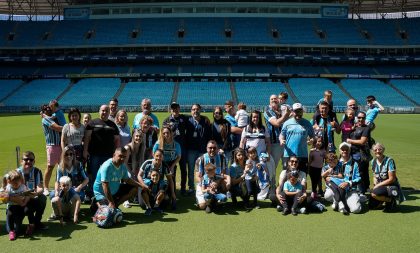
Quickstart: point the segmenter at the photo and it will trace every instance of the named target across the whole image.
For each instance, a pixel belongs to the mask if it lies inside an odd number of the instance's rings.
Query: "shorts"
[[[61,146],[57,145],[53,145],[53,146],[48,145],[46,146],[47,156],[47,166],[53,166],[59,163],[60,161],[61,155],[62,149],[61,151]]]
[[[120,184],[120,186],[116,194],[112,195],[113,201],[114,199],[114,204],[118,203],[120,198],[128,194],[135,186],[134,186],[127,184]],[[98,200],[98,203],[101,205],[108,205],[109,203],[109,202],[106,198],[102,198],[104,199]]]

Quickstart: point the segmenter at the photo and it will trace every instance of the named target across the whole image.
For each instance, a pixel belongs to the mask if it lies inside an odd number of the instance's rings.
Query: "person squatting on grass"
[[[72,179],[67,176],[62,176],[59,180],[59,189],[58,193],[51,199],[51,203],[53,210],[53,219],[59,220],[61,225],[64,225],[64,221],[70,221],[70,220],[76,224],[79,222],[79,215],[81,200],[78,194],[72,186]]]
[[[201,190],[204,196],[206,207],[205,211],[208,213],[212,212],[217,204],[225,203],[227,200],[227,196],[219,191],[221,183],[224,178],[220,175],[216,175],[216,165],[209,163],[204,166],[205,172],[204,176],[202,177],[201,186]]]
[[[375,156],[371,163],[373,175],[374,186],[372,190],[369,202],[369,207],[372,209],[377,209],[382,208],[384,202],[385,204],[385,211],[395,211],[396,205],[405,200],[405,198],[402,193],[400,184],[396,175],[396,168],[395,161],[390,157],[384,155],[385,149],[384,145],[380,143],[375,143],[372,148]]]

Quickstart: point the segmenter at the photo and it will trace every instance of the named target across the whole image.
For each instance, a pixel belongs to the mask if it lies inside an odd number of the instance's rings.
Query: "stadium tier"
[[[48,103],[51,99],[56,99],[58,95],[62,93],[66,88],[69,84],[69,80],[65,79],[38,79],[30,82],[19,89],[11,96],[6,99],[3,104],[7,106],[39,106],[42,104]]]
[[[0,101],[2,100],[11,92],[20,86],[24,82],[21,80],[0,80]]]
[[[420,80],[399,80],[395,79],[397,80],[390,80],[390,83],[393,85],[402,92],[415,101],[416,101],[416,103],[420,104]]]
[[[248,105],[249,109],[253,106],[260,107],[267,106],[269,103],[269,99],[270,95],[274,94],[278,95],[281,91],[282,92],[287,90],[281,82],[236,82],[235,85],[236,91],[238,98],[238,102],[243,102]],[[291,98],[289,98],[289,102],[292,103]]]
[[[195,103],[198,103],[202,105],[218,105],[223,106],[226,100],[232,100],[232,95],[229,83],[225,82],[180,82],[179,85],[178,97],[176,99],[177,102],[182,105],[191,105]]]
[[[150,98],[153,105],[168,105],[170,104],[174,86],[174,82],[128,82],[121,93],[118,98],[119,104],[123,105],[138,106],[143,98]]]
[[[420,35],[416,29],[420,24],[420,18],[413,18],[408,21],[388,20],[348,20],[295,18],[143,18],[141,19],[86,20],[39,22],[0,21],[0,46],[7,47],[17,47],[74,46],[78,47],[104,45],[114,46],[121,45],[140,45],[185,44],[245,44],[300,45],[304,44],[313,45],[327,44],[334,45],[420,45]],[[400,32],[405,30],[407,34],[407,39],[403,39]],[[14,38],[9,38],[11,33]]]
[[[66,106],[79,106],[96,105],[107,104],[112,97],[116,94],[121,84],[120,79],[112,78],[92,78],[88,79],[83,79],[73,85],[69,91],[62,96],[59,101],[61,105]]]
[[[358,103],[362,105],[366,103],[366,96],[370,95],[374,95],[379,102],[383,105],[388,106],[405,106],[409,107],[414,105],[395,90],[388,85],[378,80],[370,79],[344,79],[340,82],[346,90],[356,99]]]
[[[291,89],[302,104],[309,106],[315,106],[322,97],[325,90],[330,90],[333,92],[333,96],[334,106],[344,106],[349,98],[339,88],[336,84],[327,79],[319,78],[302,78],[298,79],[294,78],[289,80],[289,84]],[[318,92],[314,92],[315,89]]]

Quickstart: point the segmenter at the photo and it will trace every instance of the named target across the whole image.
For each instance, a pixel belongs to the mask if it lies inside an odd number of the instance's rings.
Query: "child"
[[[258,171],[257,166],[262,166],[257,162],[259,162],[256,148],[251,146],[248,150],[247,156],[248,158],[245,165],[245,171],[244,169],[245,178],[244,178],[247,189],[248,196],[245,200],[247,207],[251,207],[249,205],[249,199],[252,194],[253,197],[254,207],[258,209],[259,207],[257,201],[258,197],[257,196],[260,191],[260,189],[257,182],[258,181],[258,177],[257,172]]]
[[[355,116],[355,112],[353,109],[349,108],[347,110],[346,108],[344,120],[342,121],[340,125],[342,142],[346,142],[349,137],[350,139],[350,133],[354,130]]]
[[[333,202],[332,208],[335,209],[338,207],[338,203],[335,202],[333,196],[334,194],[332,190],[329,186],[329,183],[333,177],[338,177],[338,175],[343,173],[342,169],[342,165],[339,163],[337,155],[334,153],[330,153],[326,155],[326,164],[322,169],[322,178],[324,178],[326,184],[326,188],[324,196],[325,201]]]
[[[375,126],[374,121],[379,113],[379,112],[384,111],[384,107],[379,103],[373,95],[370,95],[366,97],[367,104],[369,108],[366,113],[366,125],[368,125],[372,132],[374,130]]]
[[[91,114],[89,113],[85,113],[83,116],[83,124],[86,128],[87,126],[91,120]]]
[[[310,150],[308,163],[309,165],[309,174],[311,179],[312,187],[312,191],[311,195],[312,199],[317,199],[319,193],[321,196],[323,192],[322,189],[321,172],[323,165],[324,167],[324,162],[326,153],[325,149],[323,147],[322,137],[317,136],[315,139],[314,147]],[[318,195],[317,192],[317,186],[318,187]]]
[[[220,203],[224,203],[228,200],[227,199],[226,195],[218,192],[218,189],[223,178],[219,175],[216,175],[216,166],[210,163],[209,163],[204,166],[204,168],[206,173],[205,174],[202,179],[201,185],[202,191],[204,194],[204,198],[206,201],[206,210],[205,208],[206,213],[210,213],[214,207],[215,206],[215,202]]]
[[[285,199],[284,203],[282,204],[283,206],[283,215],[287,215],[290,211],[290,206],[292,215],[296,216],[298,213],[297,209],[299,204],[299,200],[302,195],[302,191],[303,187],[299,180],[298,179],[299,175],[298,171],[294,170],[288,173],[288,180],[284,183],[283,187],[283,191],[282,194]]]
[[[257,197],[258,200],[265,200],[267,197],[270,187],[270,177],[266,164],[268,156],[266,153],[261,153],[260,156],[260,162],[257,166],[257,172],[260,191],[260,192]]]
[[[246,111],[246,106],[244,103],[240,102],[238,105],[238,111],[236,112],[235,119],[238,123],[238,127],[241,128],[243,128],[247,126],[249,122],[249,117]]]
[[[143,198],[146,203],[147,208],[145,214],[145,215],[150,216],[152,212],[152,210],[150,204],[150,200],[151,198],[154,202],[153,210],[157,211],[159,213],[163,213],[163,211],[160,207],[165,196],[165,190],[161,185],[159,170],[154,168],[151,172],[150,179],[146,178],[144,181],[145,185],[147,185],[149,190],[148,195],[145,199],[143,195]]]
[[[80,208],[81,201],[79,196],[76,192],[72,187],[71,178],[67,176],[64,176],[59,179],[60,188],[59,195],[52,198],[51,203],[55,217],[60,220],[60,224],[64,226],[64,220],[68,220],[73,219],[73,221],[76,225],[78,222],[78,216]]]
[[[27,204],[29,200],[29,196],[24,195],[28,189],[24,183],[23,185],[24,180],[22,174],[15,170],[8,173],[6,177],[7,180],[6,193],[8,193],[9,199],[6,212],[7,216],[7,229],[9,233],[9,240],[14,241],[16,238],[20,227],[25,216],[25,209]],[[34,230],[34,215],[28,214],[29,225],[27,226],[26,235],[31,236]]]

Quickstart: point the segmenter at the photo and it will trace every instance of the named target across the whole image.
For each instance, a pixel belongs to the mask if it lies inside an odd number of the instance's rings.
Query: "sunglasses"
[[[298,160],[290,160],[290,163],[298,163]]]
[[[32,162],[35,160],[32,158],[23,158],[22,160],[26,162],[29,162],[27,161]]]
[[[356,117],[359,119],[365,119],[367,117]]]

